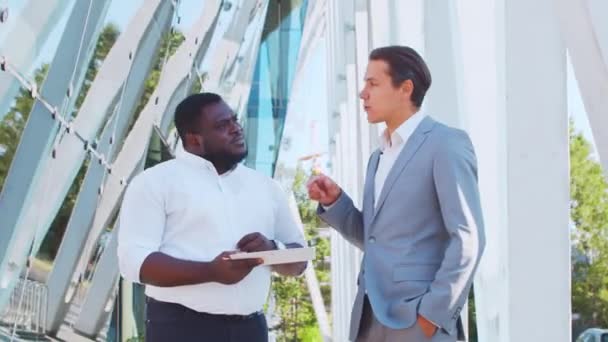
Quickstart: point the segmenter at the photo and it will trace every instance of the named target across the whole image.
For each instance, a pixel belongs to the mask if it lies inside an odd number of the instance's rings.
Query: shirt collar
[[[406,142],[416,129],[422,120],[427,116],[423,111],[419,111],[415,113],[398,127],[391,135],[389,139],[388,132],[389,134],[388,128],[384,129],[379,138],[379,145],[381,152],[394,145],[400,145],[405,142]]]
[[[183,160],[190,164],[195,166],[200,167],[213,173],[217,175],[217,171],[215,167],[212,163],[205,159],[201,157],[186,151],[181,145],[177,145],[181,147],[176,149],[176,159]],[[235,167],[219,176],[220,177],[227,177],[233,173],[239,168],[240,164],[236,164]]]
[[[195,166],[217,173],[215,168],[212,163],[205,159],[199,156],[193,154],[187,151],[183,147],[179,146],[181,147],[176,149],[176,159],[182,160],[187,162]]]

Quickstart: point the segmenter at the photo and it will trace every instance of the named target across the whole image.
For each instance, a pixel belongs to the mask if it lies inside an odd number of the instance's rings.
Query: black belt
[[[251,319],[263,315],[263,312],[260,310],[247,315],[225,314],[216,314],[204,312],[200,312],[192,309],[181,304],[161,301],[155,299],[147,296],[147,301],[157,304],[171,306],[177,306],[198,316],[216,319],[228,321],[239,321]]]
[[[257,311],[248,315],[236,315],[218,314],[214,314],[202,312],[199,312],[195,311],[197,314],[206,317],[224,320],[231,321],[239,321],[251,319],[260,316],[264,314],[260,311]]]

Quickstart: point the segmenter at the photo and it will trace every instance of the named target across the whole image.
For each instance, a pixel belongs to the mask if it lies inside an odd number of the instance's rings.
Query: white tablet
[[[292,248],[277,250],[273,250],[258,252],[246,253],[246,252],[229,255],[231,259],[249,259],[260,258],[264,260],[263,265],[270,265],[292,263],[313,260],[315,256],[315,247],[304,247],[302,248]]]

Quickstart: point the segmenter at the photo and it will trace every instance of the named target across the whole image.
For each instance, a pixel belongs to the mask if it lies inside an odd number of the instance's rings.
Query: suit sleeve
[[[436,152],[433,163],[433,175],[435,188],[441,213],[449,238],[448,244],[443,260],[434,280],[430,286],[429,292],[423,296],[419,308],[419,314],[449,332],[453,329],[467,298],[472,282],[474,273],[479,263],[485,244],[483,225],[478,186],[476,158],[472,144],[466,132],[454,130],[450,132]]]
[[[351,198],[343,191],[340,196],[326,211],[321,204],[318,206],[317,213],[322,220],[335,229],[346,239],[361,250],[363,250],[364,229],[362,212],[355,207]]]

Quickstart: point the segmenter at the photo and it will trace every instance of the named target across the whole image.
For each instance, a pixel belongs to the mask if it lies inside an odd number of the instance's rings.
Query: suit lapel
[[[375,206],[375,210],[373,210],[372,222],[381,209],[394,184],[399,177],[403,170],[418,150],[427,137],[427,133],[431,130],[434,125],[434,120],[429,117],[425,117],[408,140],[407,140],[406,144],[389,172],[382,189],[378,202]],[[371,194],[372,198],[374,197],[373,192]]]
[[[368,165],[364,190],[363,208],[364,214],[364,218],[366,225],[370,223],[373,216],[374,209],[375,179],[376,171],[378,166],[380,154],[380,150],[375,150],[371,157]]]

